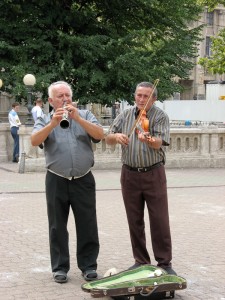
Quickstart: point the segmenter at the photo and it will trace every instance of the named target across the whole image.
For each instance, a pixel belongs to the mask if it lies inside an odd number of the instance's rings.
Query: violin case
[[[110,276],[83,284],[81,287],[83,291],[90,293],[93,298],[108,297],[117,300],[127,300],[132,299],[136,300],[143,299],[149,300],[147,299],[169,299],[174,298],[175,290],[181,290],[186,288],[187,284],[186,280],[182,277],[175,275],[168,274],[164,269],[151,265],[144,265],[135,269],[123,271],[114,275]]]

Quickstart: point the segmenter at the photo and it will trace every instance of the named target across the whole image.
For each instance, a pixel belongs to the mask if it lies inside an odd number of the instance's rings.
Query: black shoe
[[[173,275],[177,275],[177,273],[171,268],[173,267],[168,266],[166,267],[162,267],[168,274]]]
[[[55,282],[60,283],[66,283],[68,279],[67,277],[67,273],[63,271],[58,271],[54,273],[53,276]]]
[[[82,275],[86,281],[92,281],[97,279],[98,277],[98,275],[95,269],[91,270],[87,270],[82,273]]]
[[[128,268],[128,270],[132,270],[144,265],[145,264],[138,263],[140,262],[135,262],[135,264]]]

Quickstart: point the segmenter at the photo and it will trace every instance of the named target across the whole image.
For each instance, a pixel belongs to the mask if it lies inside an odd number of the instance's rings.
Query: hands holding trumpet
[[[68,128],[69,126],[69,119],[74,119],[72,120],[78,121],[80,117],[79,114],[78,109],[72,104],[65,104],[63,107],[59,108],[57,108],[52,117],[52,122],[54,127],[57,127],[55,126],[59,125],[64,129]]]

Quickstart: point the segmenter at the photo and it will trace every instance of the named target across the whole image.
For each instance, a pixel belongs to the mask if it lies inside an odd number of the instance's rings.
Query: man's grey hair
[[[138,84],[137,84],[135,92],[136,95],[136,92],[137,88],[141,87],[152,88],[152,89],[154,88],[153,96],[156,97],[157,97],[158,92],[155,86],[150,82],[142,82]]]
[[[72,98],[73,94],[73,93],[71,85],[64,81],[59,81],[52,83],[48,88],[48,94],[49,98],[52,98],[53,96],[53,90],[56,85],[64,85],[68,87],[70,91],[71,95]]]

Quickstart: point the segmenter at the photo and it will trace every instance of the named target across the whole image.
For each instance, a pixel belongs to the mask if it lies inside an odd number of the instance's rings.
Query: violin
[[[145,110],[141,110],[143,111],[140,111],[141,116],[138,123],[138,125],[137,127],[136,125],[137,131],[137,133],[140,133],[140,131],[143,132],[149,132],[149,120],[146,115],[146,111]],[[138,130],[140,129],[141,126],[142,130]],[[139,129],[137,128],[138,126],[139,127]]]

